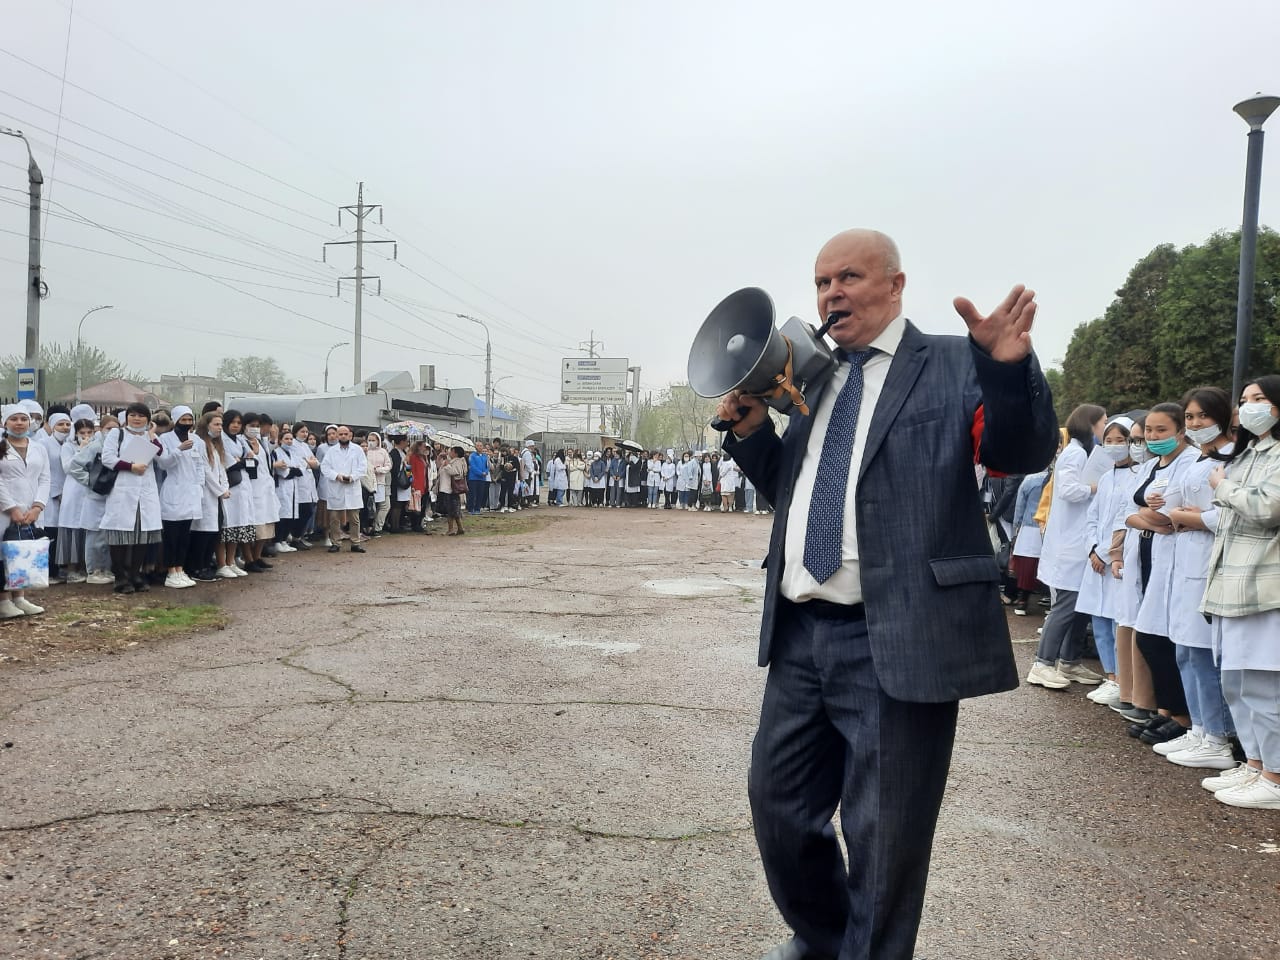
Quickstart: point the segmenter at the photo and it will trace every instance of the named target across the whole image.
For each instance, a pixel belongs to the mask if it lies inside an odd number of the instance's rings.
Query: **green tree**
[[[79,359],[76,346],[74,342],[68,344],[48,343],[41,345],[39,365],[44,371],[44,396],[50,399],[74,394],[78,366],[81,370],[83,386],[87,387],[118,378],[133,381],[143,379],[141,374],[131,370],[99,348],[84,343]],[[0,393],[11,395],[16,392],[17,370],[24,365],[24,358],[18,354],[0,358]]]
[[[1043,371],[1054,400],[1055,409],[1060,423],[1065,421],[1066,416],[1070,411],[1070,407],[1065,406],[1065,395],[1063,381],[1063,372],[1056,368],[1048,368]]]
[[[1215,385],[1230,389],[1236,340],[1236,317],[1239,277],[1240,232],[1219,232],[1198,246],[1190,246],[1183,250],[1161,297],[1157,357],[1160,400],[1177,400],[1188,389],[1201,385]],[[1254,316],[1247,374],[1269,373],[1280,369],[1280,308],[1276,300],[1280,287],[1280,233],[1264,228],[1259,231],[1254,294]]]
[[[248,356],[240,358],[225,358],[219,364],[217,371],[217,378],[248,386],[256,393],[280,394],[298,391],[301,386],[298,382],[289,379],[273,357]]]

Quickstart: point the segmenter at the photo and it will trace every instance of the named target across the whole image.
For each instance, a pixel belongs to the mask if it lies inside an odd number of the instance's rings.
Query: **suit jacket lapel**
[[[928,352],[927,341],[915,326],[908,320],[901,343],[892,360],[888,375],[872,416],[866,443],[859,469],[859,480],[864,475],[868,466],[891,429],[898,413],[923,369]]]

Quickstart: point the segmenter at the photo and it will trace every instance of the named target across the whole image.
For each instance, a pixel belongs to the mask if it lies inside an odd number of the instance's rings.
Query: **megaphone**
[[[780,330],[775,327],[775,311],[772,299],[762,288],[748,287],[730,294],[713,309],[696,334],[688,359],[688,383],[696,395],[706,398],[716,398],[735,390],[763,399],[767,405],[785,415],[796,411],[809,415],[806,392],[825,381],[837,367],[836,359],[822,337],[828,325],[816,330],[796,316],[789,319]],[[717,430],[728,430],[733,424],[716,418],[710,425]]]

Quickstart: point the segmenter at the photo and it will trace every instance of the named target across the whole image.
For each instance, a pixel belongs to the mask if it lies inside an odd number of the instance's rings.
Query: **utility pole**
[[[640,366],[635,366],[628,369],[633,375],[631,406],[630,435],[630,439],[635,439],[638,425],[638,420],[639,400],[638,400],[640,381]]]
[[[40,302],[46,291],[41,276],[41,238],[40,217],[43,176],[28,142],[22,131],[0,126],[0,134],[14,137],[22,140],[28,151],[29,161],[28,171],[30,206],[29,229],[29,254],[25,348],[25,366],[34,369],[39,368],[40,334]],[[37,387],[43,400],[43,383],[37,372]]]
[[[358,199],[356,205],[339,207],[338,225],[342,226],[342,212],[346,211],[356,218],[356,236],[354,240],[326,242],[323,247],[322,260],[327,261],[327,247],[331,245],[356,245],[354,276],[342,277],[337,280],[338,295],[341,295],[341,281],[346,280],[355,280],[354,353],[354,385],[362,382],[362,301],[363,283],[365,279],[378,280],[377,295],[381,296],[381,277],[376,275],[366,276],[363,271],[363,248],[365,244],[393,244],[393,261],[398,255],[398,243],[390,240],[366,240],[364,236],[364,220],[376,210],[378,214],[378,223],[382,224],[382,205],[364,205],[363,198],[363,181],[358,184]]]
[[[587,352],[590,358],[595,358],[597,355],[596,351],[597,347],[603,350],[604,342],[594,340],[594,331],[592,330],[588,341],[579,343],[578,349]],[[590,433],[596,432],[593,425],[591,412],[592,408],[591,404],[587,404],[587,431]]]

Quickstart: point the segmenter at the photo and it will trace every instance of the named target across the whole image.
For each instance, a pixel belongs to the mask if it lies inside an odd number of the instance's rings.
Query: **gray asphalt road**
[[[753,666],[767,520],[675,512],[561,510],[547,529],[519,537],[383,538],[365,556],[295,555],[253,582],[199,587],[233,614],[229,629],[61,665],[0,671],[0,956],[20,958],[476,958],[753,960],[786,933],[773,912],[753,848],[744,775],[764,673]],[[1157,760],[1077,687],[1058,694],[1029,688],[966,704],[918,953],[931,960],[1213,958],[1270,958],[1277,942],[1280,817],[1224,807],[1195,785],[1199,774]],[[1040,620],[1014,622],[1025,641]]]

